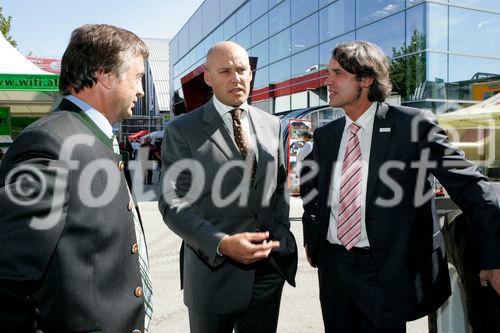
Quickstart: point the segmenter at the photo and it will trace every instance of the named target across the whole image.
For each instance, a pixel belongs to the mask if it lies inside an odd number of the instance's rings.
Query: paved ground
[[[152,333],[168,332],[179,333],[189,332],[187,309],[183,303],[179,280],[179,264],[178,253],[181,242],[179,238],[167,228],[163,222],[158,210],[156,201],[141,201],[140,206],[149,248],[152,279],[155,296],[155,310],[150,329]],[[291,229],[295,236],[299,245],[299,261],[297,279],[297,289],[286,285],[283,294],[279,323],[278,332],[303,333],[309,332],[318,333],[323,331],[318,294],[317,271],[308,264],[302,246],[302,227],[299,219],[302,213],[301,199],[292,198],[290,215],[291,219]],[[408,324],[408,333],[428,333],[426,318]],[[147,189],[158,192],[157,186],[148,186]]]

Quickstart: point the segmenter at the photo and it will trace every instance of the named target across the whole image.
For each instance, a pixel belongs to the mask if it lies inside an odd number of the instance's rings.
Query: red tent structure
[[[128,136],[129,140],[137,140],[141,137],[148,134],[149,132],[150,131],[145,129],[133,133]]]

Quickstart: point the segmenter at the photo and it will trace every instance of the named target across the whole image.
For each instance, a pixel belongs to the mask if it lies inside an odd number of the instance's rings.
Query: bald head
[[[236,43],[229,41],[223,41],[215,44],[209,49],[206,56],[206,60],[205,64],[206,68],[213,67],[214,59],[227,55],[227,54],[238,55],[248,59],[248,53],[243,47]]]
[[[214,95],[225,105],[237,107],[241,106],[247,99],[250,92],[250,82],[252,78],[252,73],[250,67],[248,54],[244,48],[233,42],[226,41],[217,43],[211,47],[207,54],[205,65],[204,80],[213,90]]]

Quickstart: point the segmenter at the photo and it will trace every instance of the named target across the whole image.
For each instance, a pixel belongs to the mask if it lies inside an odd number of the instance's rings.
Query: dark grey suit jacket
[[[183,255],[181,259],[182,280],[185,304],[191,309],[199,312],[217,314],[242,312],[250,303],[253,289],[255,270],[254,266],[237,263],[216,253],[217,247],[224,234],[233,234],[242,232],[269,231],[272,238],[280,241],[280,247],[271,253],[270,262],[283,277],[293,286],[297,265],[297,251],[294,237],[289,230],[289,206],[285,198],[286,171],[283,161],[283,152],[280,137],[280,124],[279,119],[251,106],[248,115],[257,137],[258,161],[254,186],[240,186],[243,176],[243,169],[238,167],[228,168],[226,173],[219,174],[234,161],[242,161],[242,156],[214,106],[211,101],[203,106],[170,122],[166,128],[162,151],[163,168],[162,195],[159,202],[160,210],[167,225],[184,240]],[[238,197],[222,207],[216,203],[218,193],[223,199],[244,188],[248,188],[248,199],[240,203]],[[183,165],[196,171],[188,172],[178,163],[183,160],[187,162]],[[214,187],[214,183],[219,183],[219,188]]]
[[[431,191],[428,175],[432,174],[444,185],[451,197],[471,220],[473,230],[478,241],[480,266],[484,269],[500,268],[500,219],[499,200],[491,186],[477,170],[476,166],[464,159],[463,152],[451,146],[443,130],[435,124],[435,116],[431,112],[405,107],[394,107],[381,103],[374,120],[368,175],[365,219],[368,238],[383,290],[394,313],[404,320],[413,320],[428,314],[442,305],[451,292],[443,238],[435,208],[434,197],[419,203],[418,196]],[[337,158],[339,146],[345,125],[345,117],[317,129],[314,135],[313,156],[319,167],[319,174],[311,181],[303,185],[302,194],[306,195],[313,191],[317,191],[315,198],[304,206],[304,241],[309,250],[314,266],[321,263],[330,217],[329,193],[332,176],[332,167]],[[415,163],[424,160],[426,155],[429,162],[421,177]],[[397,196],[400,189],[401,199],[389,205],[378,204],[379,199],[390,200]],[[387,170],[382,169],[388,162],[397,163]],[[381,179],[381,171],[389,176],[389,181]],[[421,188],[417,190],[419,177],[421,181]]]
[[[112,151],[112,142],[92,123],[85,122],[80,109],[64,98],[58,109],[27,127],[15,141],[6,156],[0,169],[0,243],[4,249],[0,253],[0,327],[5,331],[27,332],[32,331],[34,325],[44,332],[87,332],[100,331],[121,333],[144,328],[144,299],[133,294],[136,288],[142,286],[137,255],[130,251],[136,240],[132,213],[129,209],[129,196],[125,178],[119,167],[121,157]],[[24,200],[39,198],[26,206],[8,197],[18,185],[24,187]],[[11,177],[11,170],[20,167],[24,168]],[[20,177],[28,174],[32,175],[31,179]],[[63,145],[71,149],[63,149]]]

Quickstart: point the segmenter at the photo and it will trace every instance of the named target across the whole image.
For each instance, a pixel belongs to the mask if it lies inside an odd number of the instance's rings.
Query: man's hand
[[[272,249],[279,247],[279,241],[272,241],[268,240],[269,236],[269,232],[246,232],[232,235],[227,235],[220,241],[219,251],[221,254],[234,260],[246,264],[250,264],[268,257]]]
[[[485,287],[489,284],[493,287],[499,296],[500,296],[500,269],[493,269],[491,270],[481,270],[480,273],[480,278],[481,284],[484,288]]]

